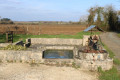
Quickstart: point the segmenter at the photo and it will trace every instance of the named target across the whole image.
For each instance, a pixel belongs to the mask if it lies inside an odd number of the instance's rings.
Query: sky
[[[81,18],[87,17],[86,16],[89,14],[88,11],[91,7],[93,7],[97,5],[98,6],[102,6],[113,5],[116,10],[120,10],[120,0],[0,0],[0,14],[1,18],[9,18],[13,20],[14,21],[79,21],[81,16]]]

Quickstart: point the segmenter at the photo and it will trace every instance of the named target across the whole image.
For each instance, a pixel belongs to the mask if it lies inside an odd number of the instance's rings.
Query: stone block
[[[51,45],[82,45],[82,39],[68,39],[54,38],[48,38],[50,39],[46,38],[31,38],[31,44],[38,44]]]
[[[91,36],[89,35],[84,35],[83,38],[83,43],[82,41],[83,45],[83,46],[87,46],[88,44],[88,38]]]

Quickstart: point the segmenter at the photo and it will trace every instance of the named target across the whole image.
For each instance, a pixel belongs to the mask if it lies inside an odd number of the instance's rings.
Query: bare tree
[[[80,18],[80,22],[79,20],[80,24],[87,24],[88,16],[89,15],[82,15]]]

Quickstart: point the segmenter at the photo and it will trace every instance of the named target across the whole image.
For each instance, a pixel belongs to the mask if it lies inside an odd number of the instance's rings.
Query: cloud
[[[18,6],[20,6],[22,2],[19,0],[0,0],[0,10],[3,11],[8,11],[12,10],[10,11],[15,10],[19,8]]]
[[[2,8],[5,10],[13,10],[18,9],[16,7],[12,6],[6,6]]]
[[[12,3],[19,4],[22,2],[18,0],[7,0],[7,1]]]
[[[21,1],[19,0],[0,0],[0,4],[21,4]]]

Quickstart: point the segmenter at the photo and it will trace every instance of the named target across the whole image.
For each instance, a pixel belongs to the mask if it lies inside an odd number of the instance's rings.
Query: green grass
[[[116,58],[115,59],[114,57],[113,62],[115,65],[120,65],[120,60]]]
[[[119,32],[118,37],[120,37],[120,33]]]
[[[99,75],[99,80],[120,80],[120,76],[116,68],[114,67],[111,69],[106,71],[102,71],[102,69],[99,69],[99,73],[100,77]]]
[[[5,34],[1,35],[3,34],[0,34],[0,43],[4,43],[6,40],[6,35]]]
[[[108,51],[110,59],[111,58],[113,58],[113,63],[116,65],[120,65],[120,60],[116,58],[115,59],[115,54],[111,51],[113,50],[110,50],[104,43],[104,48]]]
[[[27,35],[23,34],[18,35],[14,35],[14,41],[12,42],[15,42],[19,40],[23,40],[24,41],[28,38],[69,38],[78,39],[82,39],[83,37],[83,35],[89,35],[92,33],[88,32],[80,32],[75,35],[67,35],[63,34],[57,35],[50,35],[46,34],[36,35],[29,35],[31,34]],[[0,35],[0,43],[6,42],[5,41],[5,33],[4,35]],[[96,32],[95,34],[100,34],[100,32]]]
[[[104,44],[103,44],[105,49],[106,49],[109,54],[109,55],[110,58],[114,58],[115,54],[111,51],[113,50],[111,50]]]
[[[120,76],[119,72],[118,72],[116,67],[114,66],[113,67],[113,68],[109,70],[105,71],[101,71],[103,70],[100,68],[98,68],[99,76],[99,80],[120,80]],[[115,57],[114,53],[104,44],[103,44],[105,49],[108,51],[110,59],[111,58],[113,58],[113,61],[114,65],[118,65],[120,65],[120,60],[116,58]]]
[[[104,43],[104,48],[108,51],[110,59],[111,58],[113,58],[113,63],[116,65],[120,65],[120,60],[116,58],[115,59],[115,54],[111,51],[113,50],[110,50]]]

